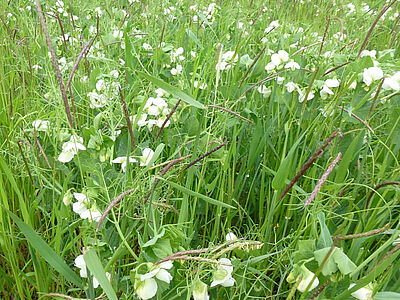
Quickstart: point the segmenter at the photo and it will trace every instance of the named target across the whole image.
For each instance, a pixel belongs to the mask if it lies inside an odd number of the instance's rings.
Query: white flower
[[[270,62],[265,66],[265,70],[269,72],[270,71],[274,70],[276,66],[271,62]]]
[[[301,274],[302,278],[297,288],[300,292],[304,292],[311,281],[314,275],[314,273],[309,270],[303,265],[301,267]],[[316,277],[311,286],[309,289],[309,291],[310,291],[314,289],[319,285],[319,281],[317,277]]]
[[[364,287],[359,289],[352,293],[351,294],[353,297],[362,300],[370,300],[374,299],[372,297],[373,291],[370,285],[368,285]],[[350,283],[349,289],[356,285],[353,282],[351,285]]]
[[[193,86],[196,88],[200,88],[198,89],[205,90],[207,88],[207,84],[205,83],[201,83],[200,85],[199,81],[196,80],[193,82]]]
[[[233,241],[238,239],[236,235],[233,233],[231,232],[227,234],[226,237],[226,241]]]
[[[266,98],[270,96],[272,92],[270,88],[268,88],[264,85],[260,85],[262,86],[259,86],[257,90],[258,90],[259,93],[263,94],[263,97]]]
[[[236,280],[232,277],[233,267],[230,260],[226,258],[222,258],[218,260],[221,263],[216,271],[214,271],[213,276],[213,280],[210,286],[213,287],[220,284],[221,285],[225,287],[230,287],[234,285],[235,281]]]
[[[274,21],[273,20],[265,30],[264,32],[267,33],[271,32],[273,30],[278,27],[279,27],[279,21],[277,20]]]
[[[367,50],[363,50],[360,55],[360,57],[370,56],[372,58],[376,59],[376,50],[370,50],[372,51]]]
[[[75,266],[80,269],[80,276],[83,278],[87,278],[88,276],[87,274],[86,263],[84,259],[83,255],[78,255],[75,260],[74,263]],[[99,286],[99,283],[95,277],[93,275],[93,287],[96,288]],[[106,276],[110,281],[111,275],[111,274],[107,272],[106,271]]]
[[[140,276],[140,280],[136,280],[134,287],[136,294],[142,299],[149,299],[155,296],[157,292],[158,287],[154,277],[169,284],[172,279],[172,275],[167,271],[173,267],[172,261],[167,261],[162,263],[157,266],[153,267],[151,271],[147,273]]]
[[[293,82],[289,82],[285,84],[285,88],[286,87],[288,93],[292,93],[295,90],[299,90],[299,86],[295,83]]]
[[[305,98],[305,94],[300,90],[298,90],[299,94],[299,102],[301,103],[303,102]],[[315,96],[316,95],[312,92],[311,92],[308,94],[307,101],[312,100]]]
[[[100,219],[102,214],[97,210],[96,206],[94,206],[90,207],[90,205],[89,200],[85,194],[81,193],[73,193],[74,197],[77,201],[78,202],[73,203],[73,211],[78,214],[83,219],[89,219],[89,221],[94,221],[99,222]]]
[[[157,116],[164,111],[164,109],[168,106],[166,102],[163,98],[159,97],[153,98],[155,97],[149,97],[145,105],[144,109],[147,110],[148,115]]]
[[[229,51],[225,52],[222,56],[222,61],[231,61],[233,59],[234,62],[237,62],[238,58],[238,57],[237,53],[235,57],[234,58],[235,51]]]
[[[143,126],[147,125],[147,123],[146,118],[147,120],[147,115],[146,113],[142,113],[141,116],[140,120],[138,120],[137,124],[139,127],[143,127]],[[130,118],[132,123],[134,123],[136,119],[137,115],[134,115],[134,116]]]
[[[32,127],[37,131],[48,132],[50,122],[48,121],[44,121],[39,119],[32,122]]]
[[[121,164],[121,168],[123,172],[126,172],[126,168],[128,159],[126,156],[121,156],[123,157],[118,157],[111,161],[113,163],[117,163]],[[135,158],[129,157],[129,161],[130,163],[134,163],[138,162]]]
[[[110,76],[111,76],[117,79],[119,76],[119,72],[117,70],[113,70],[110,72]]]
[[[86,147],[82,144],[83,142],[83,138],[78,136],[71,136],[70,141],[64,143],[62,147],[62,151],[57,159],[61,162],[65,163],[71,161],[73,158],[78,152],[78,150],[86,150]]]
[[[289,59],[289,54],[284,50],[279,50],[278,53],[276,53],[272,54],[271,58],[271,62],[277,67],[281,65],[283,62],[287,62]]]
[[[336,79],[327,79],[324,84],[328,87],[330,88],[334,87],[338,87],[340,85],[340,81]]]
[[[73,195],[71,193],[71,189],[70,189],[68,190],[67,190],[63,197],[63,201],[64,205],[68,206],[69,205],[72,203]]]
[[[368,68],[365,68],[363,74],[363,82],[368,86],[370,86],[373,81],[380,80],[382,77],[383,79],[383,71],[378,67],[372,67]]]
[[[157,88],[155,91],[155,92],[157,95],[157,97],[161,97],[160,98],[164,96],[168,97],[169,95],[169,93],[168,93],[164,90],[160,88]]]
[[[170,71],[172,75],[176,75],[181,73],[183,69],[182,65],[178,64],[177,63],[176,68],[172,68]]]
[[[153,150],[149,148],[145,148],[142,153],[142,156],[140,158],[140,166],[147,166],[150,162],[154,154],[154,152]]]
[[[393,75],[394,76],[385,78],[384,82],[382,86],[383,89],[386,90],[390,90],[399,91],[400,89],[400,83],[398,79]]]
[[[138,296],[139,297],[144,300],[153,298],[156,295],[157,291],[157,285],[156,281],[152,278],[151,278],[144,281],[136,281],[134,287],[135,291]]]
[[[153,49],[151,45],[146,43],[143,43],[143,48],[148,51],[151,51]]]
[[[100,18],[102,16],[102,12],[100,7],[96,7],[94,11],[95,11],[95,12]]]
[[[90,101],[90,108],[99,108],[103,107],[108,104],[107,103],[106,97],[104,94],[100,94],[100,96],[97,92],[93,91],[94,92],[90,92],[86,95],[89,97]]]
[[[101,79],[97,81],[96,84],[96,90],[99,91],[103,90],[105,87],[105,81],[102,79]]]
[[[323,87],[320,92],[321,97],[322,99],[326,99],[329,95],[334,95],[333,91],[327,86],[325,85],[323,85]]]
[[[289,69],[291,69],[293,71],[296,69],[300,69],[300,65],[297,62],[291,61],[287,63],[284,67],[284,68]]]
[[[36,71],[43,69],[40,65],[33,65],[32,68]]]
[[[277,79],[277,84],[279,85],[283,83],[285,79],[286,78],[278,76]]]
[[[350,84],[349,89],[351,89],[352,90],[356,88],[357,84],[357,81],[355,80]]]
[[[222,62],[218,62],[216,65],[216,69],[217,71],[220,70],[220,71],[227,70],[231,68],[231,65],[224,61],[220,61]]]
[[[209,296],[207,290],[207,285],[201,281],[199,280],[197,280],[194,285],[193,292],[193,296],[194,300],[209,300]]]

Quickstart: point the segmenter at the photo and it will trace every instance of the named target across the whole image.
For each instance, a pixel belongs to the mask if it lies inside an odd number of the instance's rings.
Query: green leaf
[[[186,34],[198,47],[202,49],[203,48],[201,43],[197,37],[195,35],[190,29],[186,29]]]
[[[38,252],[40,256],[44,259],[57,271],[65,277],[69,281],[82,289],[83,285],[81,279],[77,275],[65,262],[36,232],[13,213],[6,209],[11,218],[12,218],[33,248]]]
[[[293,260],[295,264],[299,263],[300,261],[309,259],[310,258],[314,257],[315,245],[315,240],[300,240],[298,243],[298,250],[293,253]]]
[[[304,136],[306,132],[306,130],[298,139],[292,147],[286,157],[284,158],[279,167],[277,173],[274,178],[272,182],[272,185],[275,190],[281,190],[284,185],[287,178],[289,174],[293,156],[300,142]]]
[[[376,294],[374,298],[376,300],[400,300],[400,293],[390,292],[380,292]]]
[[[197,101],[191,96],[190,96],[177,88],[167,83],[162,80],[150,75],[143,72],[137,71],[137,73],[141,76],[145,78],[157,86],[161,88],[167,92],[187,103],[195,107],[199,108],[204,109],[204,105]]]
[[[345,178],[347,172],[350,164],[354,157],[356,152],[359,148],[358,146],[361,141],[361,139],[364,135],[364,134],[363,130],[351,143],[344,155],[343,158],[338,166],[334,182],[338,183],[342,183]]]
[[[335,248],[327,260],[322,269],[322,275],[327,276],[337,272],[338,268],[336,263],[333,258],[333,254],[337,249],[335,246]],[[325,258],[331,247],[328,247],[314,251],[314,256],[319,265],[320,266]]]
[[[198,198],[199,198],[211,204],[218,206],[227,208],[236,209],[236,208],[230,205],[211,198],[202,194],[192,191],[178,184],[172,182],[161,177],[156,176],[158,177],[157,178],[163,181],[164,181],[173,187],[188,195]]]
[[[143,244],[140,243],[141,248],[145,248],[156,244],[157,240],[164,236],[165,232],[165,228],[162,228],[161,232],[158,234],[157,234],[151,239],[145,243]]]
[[[97,254],[94,249],[90,249],[90,250],[86,252],[83,256],[87,267],[103,289],[109,299],[113,300],[117,300],[118,299],[112,286],[110,282],[107,277],[103,267]]]
[[[320,223],[321,227],[321,234],[317,244],[317,248],[321,248],[330,247],[333,243],[330,232],[325,223],[325,216],[323,212],[319,212],[321,213],[318,213],[318,219]]]
[[[337,247],[332,255],[332,256],[340,271],[343,275],[346,275],[354,271],[356,268],[357,267],[348,257],[341,249],[338,248]]]
[[[163,238],[161,239],[159,239],[156,244],[152,247],[152,249],[155,255],[160,259],[162,259],[172,254],[172,250],[170,241],[168,240],[170,239]]]

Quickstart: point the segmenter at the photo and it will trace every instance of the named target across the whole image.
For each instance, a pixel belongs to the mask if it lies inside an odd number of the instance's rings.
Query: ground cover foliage
[[[0,129],[0,298],[5,299],[78,299],[400,299],[399,179],[400,131],[400,62],[399,57],[400,5],[399,1],[257,1],[80,1],[25,1],[0,1]]]

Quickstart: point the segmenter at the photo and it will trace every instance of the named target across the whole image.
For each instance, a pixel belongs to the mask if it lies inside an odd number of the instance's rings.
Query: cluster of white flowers
[[[90,101],[90,108],[94,109],[97,108],[102,108],[110,103],[109,99],[117,95],[118,87],[118,83],[116,82],[103,79],[99,79],[96,83],[96,87],[93,91],[88,93],[87,95]],[[117,70],[113,70],[109,73],[108,77],[112,79],[116,79],[119,77],[119,73]]]
[[[154,154],[153,150],[149,148],[145,148],[142,153],[142,156],[139,157],[140,166],[148,166]],[[138,160],[132,157],[121,156],[114,159],[110,162],[121,164],[121,168],[124,173],[128,162],[128,158],[130,163],[136,163],[139,161]]]
[[[219,71],[228,70],[238,61],[238,55],[236,54],[235,56],[235,51],[227,51],[221,55],[219,62],[216,65],[216,70],[221,70]]]
[[[41,120],[39,119],[32,122],[32,126],[36,132],[37,131],[48,132],[50,123],[49,121]]]
[[[142,127],[147,126],[150,131],[154,126],[161,127],[165,121],[170,111],[166,102],[163,97],[169,97],[169,94],[160,88],[155,91],[157,95],[156,97],[149,97],[147,100],[139,120],[137,120],[137,126]],[[131,119],[132,123],[136,122],[137,115],[134,115]],[[163,127],[167,127],[171,124],[169,119]]]
[[[170,57],[171,63],[175,63],[175,67],[171,68],[170,73],[175,76],[182,73],[183,69],[181,62],[185,60],[185,56],[183,55],[184,51],[185,50],[181,47],[178,48],[170,52]]]
[[[74,264],[76,267],[80,269],[80,275],[82,278],[86,278],[88,277],[86,263],[84,259],[83,255],[78,255],[75,259]],[[95,277],[93,275],[93,288],[95,288],[96,289],[99,285],[99,283]],[[106,276],[110,281],[111,275],[109,272],[106,272]]]
[[[209,22],[211,25],[215,20],[215,16],[217,11],[217,7],[216,3],[211,3],[206,7],[198,7],[197,3],[189,7],[189,10],[195,11],[197,13],[204,15],[208,23]],[[199,20],[198,14],[197,14],[192,17],[193,22],[201,22],[202,24],[203,27],[204,25],[201,18]]]
[[[72,135],[69,141],[65,142],[62,146],[62,151],[59,155],[58,160],[63,163],[70,162],[78,152],[78,150],[86,150],[86,148],[83,144],[83,138],[78,136]]]
[[[300,69],[300,65],[296,62],[292,60],[289,60],[289,54],[284,50],[280,50],[276,53],[271,54],[271,61],[265,66],[265,70],[269,72],[272,71],[281,69],[284,66],[285,69],[289,69],[293,71],[293,70]]]

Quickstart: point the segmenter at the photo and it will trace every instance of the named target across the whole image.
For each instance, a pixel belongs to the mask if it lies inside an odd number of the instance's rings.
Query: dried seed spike
[[[314,199],[321,188],[323,184],[327,179],[329,175],[338,162],[340,161],[342,153],[340,151],[339,153],[332,163],[330,164],[325,173],[324,173],[319,181],[315,187],[313,191],[307,201],[305,202],[304,207],[308,206],[313,200]]]
[[[22,140],[18,140],[17,143],[18,147],[24,163],[28,173],[30,180],[32,184],[33,185],[34,185],[34,181],[30,171],[29,166],[27,162],[26,158],[23,152],[23,150],[21,146],[21,144]]]
[[[207,107],[211,107],[219,109],[225,111],[234,115],[239,118],[251,123],[253,123],[253,121],[244,117],[237,113],[229,109],[216,105],[207,105]]]
[[[52,60],[60,87],[62,97],[64,104],[65,109],[70,127],[73,128],[73,123],[72,119],[71,112],[68,101],[67,94],[61,73],[60,69],[59,68],[54,49],[51,43],[50,37],[47,28],[46,21],[45,19],[38,0],[36,0],[35,4],[36,4],[37,9],[41,24],[43,30],[45,35],[47,45],[48,45],[51,55]]]
[[[215,148],[209,151],[192,162],[185,167],[184,170],[185,170],[192,166],[209,155],[218,150],[227,144],[228,142],[226,141]]]
[[[122,106],[125,117],[127,124],[130,137],[133,149],[135,149],[136,148],[135,143],[134,136],[131,123],[129,116],[129,115],[124,97],[120,86],[118,86],[121,100],[122,102]]]
[[[126,191],[117,196],[109,205],[104,212],[101,217],[97,225],[96,232],[97,233],[101,225],[108,214],[114,206],[118,204],[119,201],[127,195],[133,192],[136,189],[130,189]]]
[[[36,133],[35,129],[34,131],[33,129],[33,136],[36,143],[46,162],[50,169],[52,169],[52,167],[49,162],[49,161],[44,151],[42,146],[37,138]]]
[[[326,148],[337,135],[339,133],[339,129],[337,129],[327,138],[321,146],[310,158],[301,168],[300,170],[294,177],[289,184],[282,193],[280,197],[281,201],[284,197],[299,179],[306,171],[323,153]]]
[[[181,101],[181,99],[179,99],[175,106],[172,109],[165,120],[164,121],[157,134],[155,139],[157,140],[162,131],[169,120],[179,105]]]

